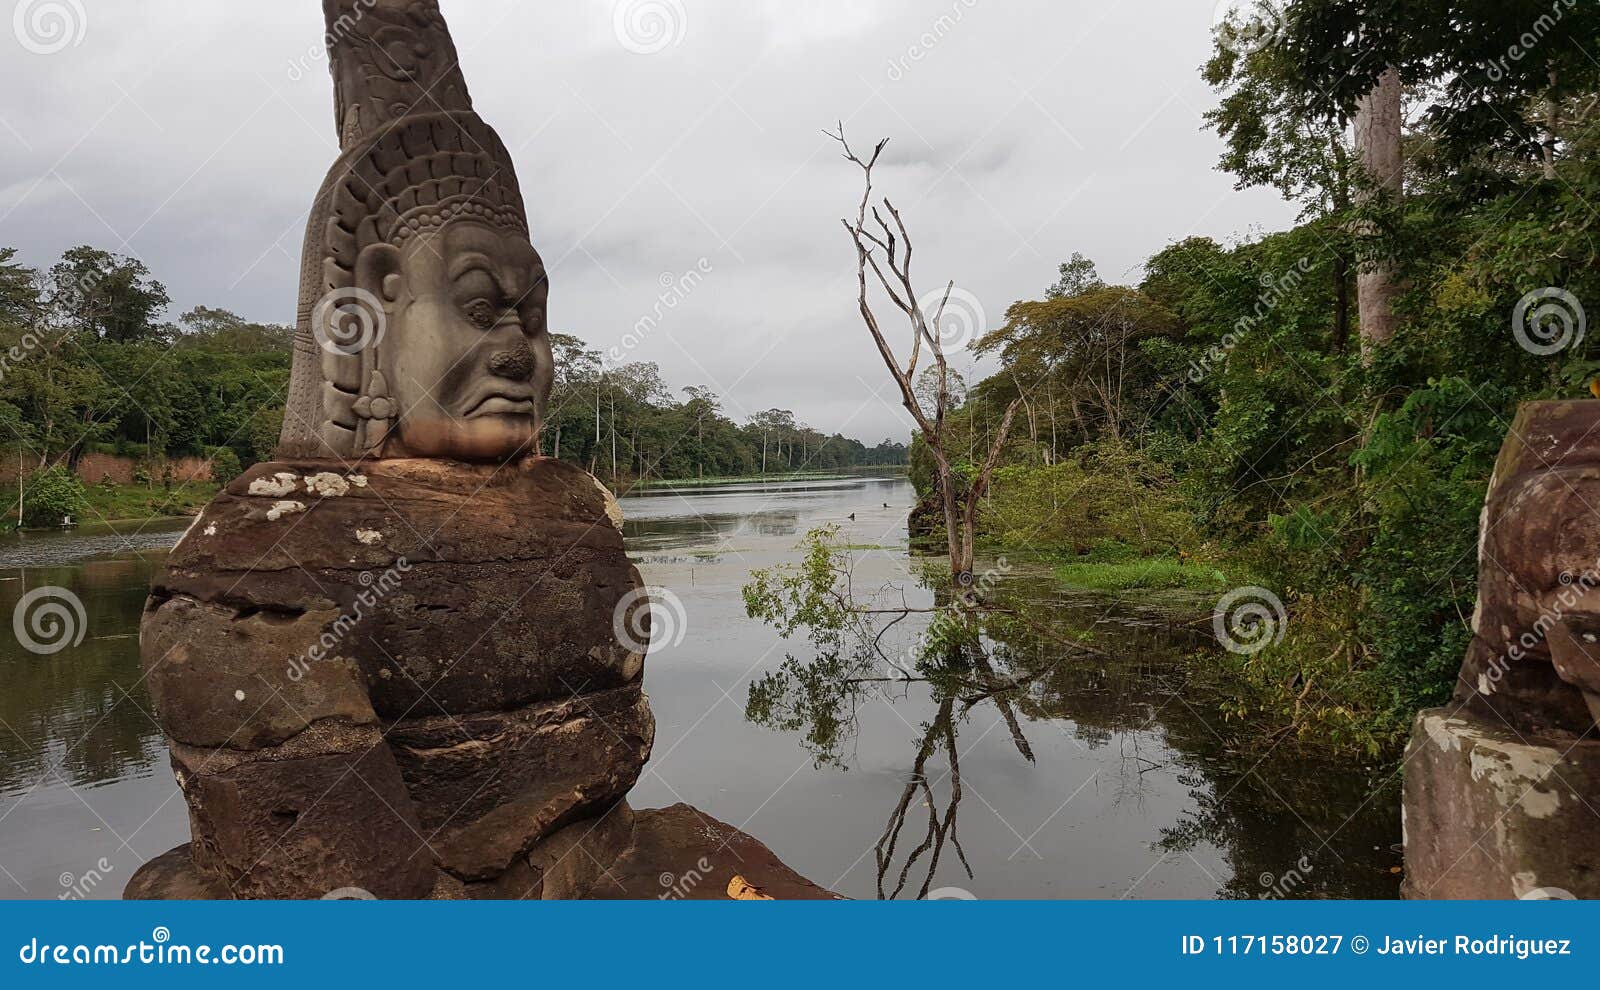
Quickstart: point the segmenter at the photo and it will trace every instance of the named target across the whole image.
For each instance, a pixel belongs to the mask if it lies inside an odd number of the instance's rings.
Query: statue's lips
[[[535,404],[531,391],[509,389],[490,393],[480,400],[467,411],[465,418],[506,415],[531,416],[535,411]]]

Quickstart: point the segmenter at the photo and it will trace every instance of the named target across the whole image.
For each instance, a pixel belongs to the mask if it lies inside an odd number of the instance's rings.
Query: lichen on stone
[[[295,491],[298,479],[298,475],[288,472],[278,472],[270,478],[259,478],[251,482],[248,491],[249,495],[279,498],[289,495]]]
[[[349,481],[342,476],[332,472],[321,472],[306,478],[306,485],[307,491],[314,495],[325,497],[341,497],[348,494],[351,485]]]
[[[307,511],[304,503],[296,501],[278,501],[267,513],[267,520],[276,521],[286,515],[290,515]]]

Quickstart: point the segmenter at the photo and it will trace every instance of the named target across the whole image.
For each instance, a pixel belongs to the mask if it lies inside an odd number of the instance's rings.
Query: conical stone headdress
[[[436,0],[324,0],[327,46],[335,88],[336,119],[342,151],[315,198],[305,238],[292,375],[278,454],[279,458],[379,457],[399,413],[384,375],[383,349],[399,343],[384,338],[381,306],[356,286],[356,260],[366,246],[385,243],[399,246],[413,235],[467,215],[527,232],[527,220],[510,155],[495,132],[474,111],[452,39]]]

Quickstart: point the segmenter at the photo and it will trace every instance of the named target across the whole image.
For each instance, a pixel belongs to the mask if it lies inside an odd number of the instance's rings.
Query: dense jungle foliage
[[[1270,186],[1304,208],[1295,228],[1225,244],[1197,236],[1175,241],[1148,259],[1139,285],[1105,285],[1090,261],[1076,255],[1039,299],[1018,302],[977,346],[1003,369],[975,386],[960,413],[976,460],[1005,405],[1020,392],[1027,400],[984,517],[990,544],[1079,560],[1226,574],[1229,586],[1261,585],[1281,597],[1286,615],[1282,641],[1258,653],[1227,656],[1241,685],[1236,715],[1265,714],[1344,745],[1391,753],[1416,709],[1446,697],[1472,631],[1478,517],[1494,458],[1521,401],[1586,397],[1600,370],[1583,309],[1600,298],[1600,59],[1600,8],[1563,1],[1516,2],[1299,0],[1269,7],[1266,22],[1223,30],[1204,75],[1221,99],[1205,121],[1226,143],[1221,165],[1243,187]],[[1387,66],[1404,85],[1404,197],[1377,195],[1354,150],[1352,121]],[[1358,274],[1381,269],[1398,285],[1393,340],[1368,342],[1357,311]],[[926,451],[913,448],[913,478],[927,488]]]

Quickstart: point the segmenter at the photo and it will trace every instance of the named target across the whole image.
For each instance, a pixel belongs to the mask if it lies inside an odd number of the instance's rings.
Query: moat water
[[[795,870],[849,898],[893,892],[908,857],[929,835],[930,813],[945,822],[958,781],[958,850],[947,842],[930,878],[931,847],[909,868],[904,898],[926,886],[941,897],[1036,898],[1394,897],[1399,887],[1399,781],[1392,768],[1310,756],[1287,743],[1235,746],[1216,699],[1194,686],[1193,673],[1218,655],[1207,624],[1178,620],[1208,612],[1206,601],[1151,604],[1064,589],[1048,573],[1019,566],[994,573],[995,592],[1046,626],[993,643],[995,663],[1013,686],[993,697],[963,696],[945,707],[925,683],[811,684],[835,705],[781,704],[761,718],[746,717],[750,686],[786,662],[811,660],[805,642],[785,642],[745,612],[741,591],[752,571],[796,560],[796,545],[814,527],[836,524],[851,553],[855,588],[920,609],[932,604],[904,530],[913,492],[904,478],[687,488],[624,499],[628,548],[648,580],[681,602],[658,621],[645,679],[658,727],[653,756],[630,800],[637,808],[685,802],[759,837]],[[66,587],[83,602],[86,627],[82,644],[45,657],[25,650],[8,628],[0,644],[0,898],[115,897],[140,863],[187,840],[187,819],[138,668],[137,629],[147,585],[187,523],[179,521],[0,540],[0,621],[11,616],[24,593],[44,587]],[[881,865],[878,849],[892,820],[901,822],[895,852]],[[1090,638],[1099,655],[1062,646],[1060,630]]]

